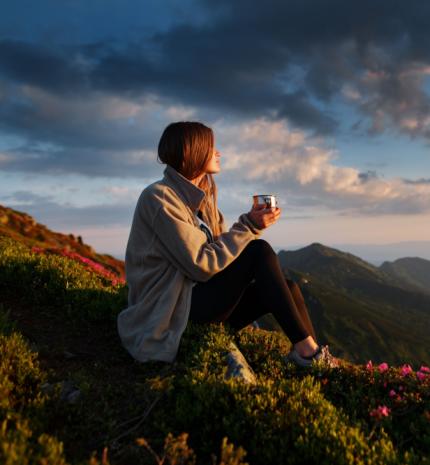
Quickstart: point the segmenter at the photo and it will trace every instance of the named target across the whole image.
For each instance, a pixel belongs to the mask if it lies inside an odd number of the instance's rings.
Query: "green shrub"
[[[0,426],[0,463],[7,465],[67,465],[63,453],[63,444],[54,437],[44,433],[37,435],[31,430],[28,420],[20,418],[20,416],[11,413],[3,420]]]
[[[45,420],[48,397],[40,391],[42,383],[46,381],[46,375],[40,368],[36,353],[32,352],[23,338],[19,333],[13,332],[10,336],[0,335],[0,463],[7,465],[24,465],[28,464],[61,465],[66,463],[63,454],[63,445],[55,438],[43,431],[46,426]]]
[[[159,403],[154,422],[160,434],[171,432],[178,434],[182,431],[189,432],[191,445],[198,455],[208,457],[226,434],[233,443],[245,446],[250,463],[254,465],[272,463],[295,464],[347,464],[351,463],[370,464],[413,463],[411,454],[398,452],[382,427],[370,442],[366,425],[351,421],[347,413],[325,398],[317,374],[311,372],[301,378],[288,377],[289,368],[281,361],[281,355],[286,352],[288,346],[284,338],[261,331],[245,330],[235,336],[224,325],[210,325],[202,326],[190,324],[184,334],[176,376],[166,379],[164,383],[154,383],[154,388],[161,387],[165,393],[164,401]],[[239,345],[241,340],[254,347],[256,354],[245,354],[257,373],[258,381],[256,386],[245,384],[239,379],[224,380],[226,366],[225,359],[228,343],[235,338]],[[251,439],[244,444],[245,437]]]
[[[46,374],[41,371],[37,358],[37,354],[29,350],[27,344],[19,333],[14,332],[10,336],[0,335],[0,351],[1,355],[0,364],[0,406],[2,410],[11,410],[19,412],[32,405],[37,405],[43,403],[43,397],[40,392],[40,386],[46,379]]]
[[[99,319],[114,318],[120,310],[126,307],[126,287],[121,285],[112,286],[110,281],[85,268],[82,264],[65,257],[54,255],[43,255],[32,253],[29,248],[7,237],[0,237],[0,292],[14,298],[18,297],[35,306],[44,309],[52,308],[61,309],[60,317],[68,316],[73,319]]]

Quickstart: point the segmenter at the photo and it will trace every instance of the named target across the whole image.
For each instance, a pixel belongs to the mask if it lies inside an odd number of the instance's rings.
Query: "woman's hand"
[[[268,208],[264,205],[261,204],[251,208],[253,209],[247,213],[251,220],[257,227],[261,229],[266,228],[271,225],[275,223],[280,217],[281,209],[277,207]]]

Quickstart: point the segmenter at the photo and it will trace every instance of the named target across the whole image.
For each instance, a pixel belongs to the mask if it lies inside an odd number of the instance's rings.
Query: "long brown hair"
[[[168,125],[165,129],[160,139],[158,147],[158,160],[165,164],[168,164],[185,177],[190,180],[195,178],[204,172],[204,168],[212,156],[214,147],[214,135],[212,129],[199,122],[176,122]],[[217,204],[217,187],[213,178],[212,174],[206,173],[202,178],[198,187],[203,190],[206,194],[201,206],[203,220],[208,224],[212,231],[215,239],[217,239],[221,233],[221,224]]]

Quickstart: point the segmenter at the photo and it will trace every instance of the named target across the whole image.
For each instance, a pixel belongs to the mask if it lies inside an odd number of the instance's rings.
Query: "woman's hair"
[[[160,139],[158,147],[158,160],[165,164],[168,164],[185,177],[190,180],[195,178],[204,172],[204,168],[212,156],[214,147],[214,135],[212,129],[198,122],[176,122],[168,125],[165,129]],[[202,178],[198,187],[204,191],[206,195],[202,204],[201,208],[203,219],[210,227],[213,233],[215,239],[217,239],[221,233],[221,221],[217,205],[217,187],[212,175],[207,173]]]

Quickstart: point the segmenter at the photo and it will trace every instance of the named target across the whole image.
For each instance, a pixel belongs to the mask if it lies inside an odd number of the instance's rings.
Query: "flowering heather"
[[[384,405],[382,407],[381,405],[374,409],[370,412],[370,416],[374,417],[375,419],[380,420],[384,417],[388,417],[390,415],[391,411],[391,409]]]
[[[103,277],[111,282],[113,286],[125,284],[124,278],[118,276],[103,266],[99,263],[77,253],[76,252],[68,251],[65,249],[44,249],[37,247],[32,247],[31,251],[34,253],[43,253],[47,252],[61,255],[84,264],[87,268],[91,270],[97,274]]]
[[[115,274],[108,270],[100,264],[77,253],[73,252],[67,251],[63,249],[61,252],[62,255],[80,262],[82,263],[95,272],[100,275],[111,281],[114,286],[119,284],[123,284],[125,283],[124,279],[117,276]]]
[[[378,364],[378,369],[380,373],[382,373],[388,370],[389,368],[387,363],[385,362],[384,362],[379,365]]]
[[[407,376],[412,373],[413,373],[413,370],[410,365],[403,365],[401,368],[401,375],[403,376]]]

